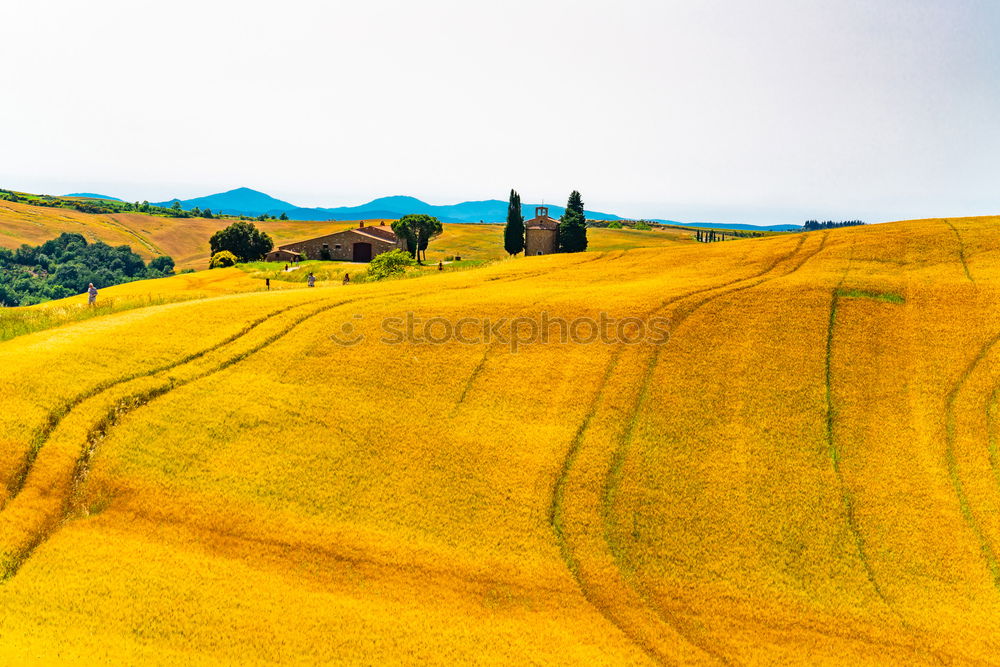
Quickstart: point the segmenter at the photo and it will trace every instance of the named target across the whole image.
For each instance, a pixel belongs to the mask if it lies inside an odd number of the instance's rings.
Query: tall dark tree
[[[512,189],[510,193],[506,224],[504,230],[504,245],[507,252],[511,255],[516,255],[524,250],[525,240],[525,232],[524,221],[521,209],[521,202],[519,193]]]
[[[558,231],[560,252],[582,252],[586,250],[588,245],[584,206],[580,193],[574,190],[569,197],[565,212],[560,219]]]
[[[254,261],[262,259],[264,255],[272,250],[273,243],[270,237],[251,223],[239,221],[215,233],[210,239],[211,252],[213,256],[224,249],[234,254],[240,262]]]

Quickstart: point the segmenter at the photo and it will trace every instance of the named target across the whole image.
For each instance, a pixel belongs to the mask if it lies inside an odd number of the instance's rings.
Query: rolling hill
[[[218,663],[787,664],[982,664],[1000,656],[995,620],[1000,610],[1000,475],[995,442],[1000,374],[1000,217],[913,221],[738,241],[504,260],[477,269],[376,284],[226,293],[237,269],[169,278],[145,286],[151,294],[206,289],[188,301],[148,305],[0,342],[0,489],[0,660],[5,662]],[[401,334],[408,317],[421,320],[411,337]],[[143,290],[136,282],[107,292]],[[532,323],[548,322],[546,341]]]
[[[100,240],[112,245],[128,244],[146,260],[159,255],[169,255],[175,260],[178,269],[206,269],[210,256],[209,238],[214,233],[234,221],[199,218],[172,218],[134,213],[96,214],[4,201],[0,201],[0,247],[15,248],[24,243],[36,245],[66,232],[79,232],[91,241]],[[501,228],[493,225],[448,224],[442,236],[435,239],[428,249],[428,261],[436,262],[449,256],[459,255],[469,259],[494,259],[504,257]],[[593,229],[590,233],[591,247],[596,250],[630,247],[657,247],[692,241],[692,233],[685,230],[671,229],[652,231]],[[342,221],[269,221],[254,223],[270,235],[276,245],[314,237],[342,230],[355,224]]]
[[[72,198],[79,198],[102,199],[114,201],[122,201],[121,199],[114,197],[93,193],[70,193],[72,194],[63,195],[63,197]]]

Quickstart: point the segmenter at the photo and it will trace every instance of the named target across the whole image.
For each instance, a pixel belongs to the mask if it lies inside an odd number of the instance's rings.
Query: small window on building
[[[338,250],[342,249],[342,245],[340,244],[335,244],[334,247],[337,251]]]
[[[541,255],[544,253],[541,251],[537,251],[536,255]]]
[[[323,243],[322,246],[323,249],[325,250],[329,249],[329,245],[327,243]]]

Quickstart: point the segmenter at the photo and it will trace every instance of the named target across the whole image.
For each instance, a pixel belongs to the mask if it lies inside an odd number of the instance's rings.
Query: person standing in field
[[[269,292],[270,289],[270,278],[265,278],[265,282],[266,288]]]
[[[88,295],[88,306],[94,306],[97,298],[98,291],[92,282],[90,283],[87,291]]]
[[[307,280],[308,286],[309,287],[311,288],[315,286],[315,279],[314,274],[310,273]]]
[[[346,285],[350,283],[350,278],[349,273],[345,273],[343,280],[343,284]]]

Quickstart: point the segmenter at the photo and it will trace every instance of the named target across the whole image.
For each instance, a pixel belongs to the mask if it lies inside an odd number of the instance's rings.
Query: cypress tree
[[[504,246],[507,252],[511,255],[516,255],[524,250],[525,238],[525,232],[523,216],[521,212],[521,203],[519,194],[513,188],[510,193],[506,224],[504,228]]]
[[[560,219],[558,232],[560,251],[565,252],[581,252],[586,250],[588,245],[584,206],[580,193],[574,190],[569,197],[565,212]]]

